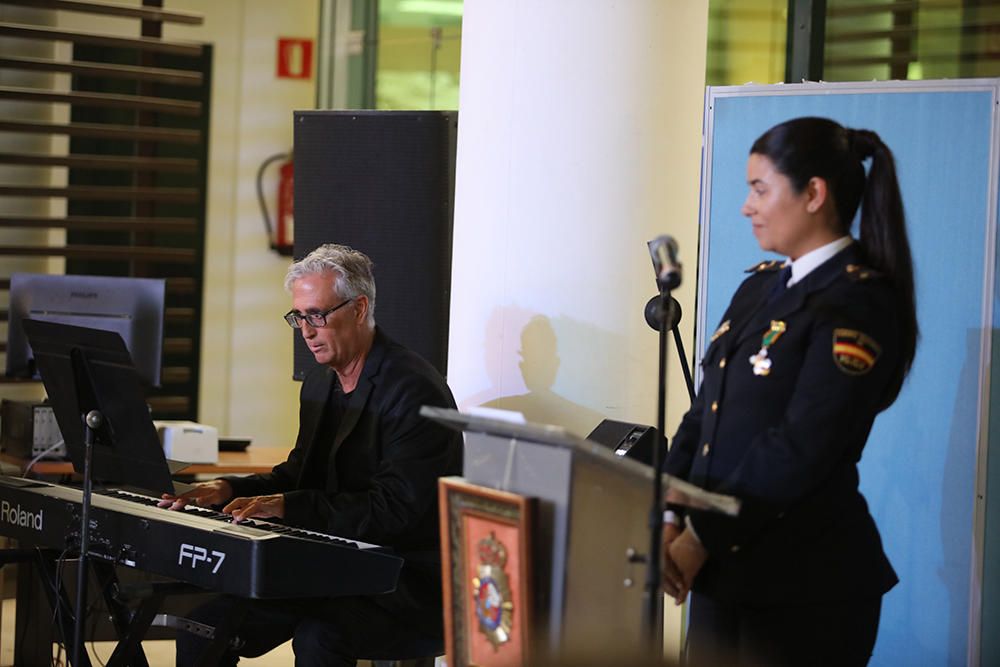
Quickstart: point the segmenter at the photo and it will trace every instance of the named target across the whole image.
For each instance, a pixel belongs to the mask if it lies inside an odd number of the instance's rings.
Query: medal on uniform
[[[772,362],[768,355],[768,348],[775,343],[786,330],[786,324],[782,321],[771,321],[769,330],[764,334],[760,350],[755,354],[748,358],[753,368],[753,374],[760,376],[768,376],[771,370]]]

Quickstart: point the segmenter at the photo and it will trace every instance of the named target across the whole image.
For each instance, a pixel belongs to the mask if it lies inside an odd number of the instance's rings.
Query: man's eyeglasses
[[[355,299],[350,298],[324,312],[303,314],[293,310],[290,311],[284,315],[284,319],[290,327],[297,329],[301,328],[303,320],[311,326],[315,328],[319,328],[324,327],[328,316],[349,303]]]

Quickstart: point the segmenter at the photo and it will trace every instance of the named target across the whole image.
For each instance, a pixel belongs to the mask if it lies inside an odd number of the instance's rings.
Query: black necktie
[[[775,302],[786,291],[788,282],[791,277],[792,269],[791,264],[788,264],[782,268],[778,275],[777,280],[768,297],[767,303],[769,304]]]

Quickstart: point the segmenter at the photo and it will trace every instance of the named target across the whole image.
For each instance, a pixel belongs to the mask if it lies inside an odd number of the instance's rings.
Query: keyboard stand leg
[[[165,599],[170,596],[204,592],[201,588],[181,582],[154,582],[125,588],[119,584],[115,568],[107,563],[93,563],[99,581],[101,585],[107,607],[111,612],[119,642],[105,667],[148,667],[148,662],[141,647],[141,643],[149,628],[157,618]],[[140,600],[139,604],[133,613],[123,600]]]
[[[148,662],[141,647],[141,643],[162,602],[162,596],[156,596],[145,601],[140,605],[127,629],[119,634],[120,640],[105,667],[148,667]]]
[[[134,614],[122,603],[117,594],[119,583],[114,564],[92,562],[92,567],[95,573],[119,641],[105,667],[129,666],[134,667],[148,667],[148,661],[141,646],[141,642],[153,618],[160,607],[165,596],[161,593],[155,593],[144,600]]]
[[[52,625],[52,613],[45,603],[45,587],[41,580],[37,553],[33,553],[32,558],[18,565],[14,642],[14,664],[20,667],[52,667],[52,643],[56,640],[55,631]]]
[[[48,554],[39,551],[37,562],[42,585],[50,604],[50,609],[57,610],[55,627],[59,630],[63,645],[67,647],[71,646],[71,639],[74,635],[74,623],[75,619],[73,607],[62,583],[59,571],[60,559],[52,552]],[[92,667],[89,657],[85,651],[80,660],[80,664],[71,667]]]
[[[33,560],[37,557],[37,551],[34,549],[1,548],[0,551],[0,567],[9,564],[18,563]]]
[[[215,667],[219,664],[224,651],[230,646],[230,642],[237,637],[237,632],[247,613],[246,603],[242,601],[234,606],[232,611],[220,625],[216,627],[213,640],[204,650],[197,660],[196,667]]]
[[[0,567],[10,564],[18,564],[16,584],[14,635],[13,641],[15,658],[15,664],[27,667],[39,666],[51,667],[51,641],[30,642],[34,638],[43,639],[51,636],[51,621],[38,602],[41,591],[37,589],[40,585],[35,575],[37,567],[38,550],[31,548],[19,548],[5,547],[0,552]]]

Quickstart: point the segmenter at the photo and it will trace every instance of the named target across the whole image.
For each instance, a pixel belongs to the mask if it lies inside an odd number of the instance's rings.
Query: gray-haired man
[[[375,288],[371,262],[364,254],[341,245],[323,245],[289,268],[285,283],[292,296],[292,309],[284,316],[289,325],[299,330],[319,365],[306,376],[301,389],[298,439],[287,460],[266,474],[245,477],[227,477],[204,483],[179,497],[165,496],[161,504],[178,509],[189,503],[220,507],[237,521],[251,518],[280,519],[289,524],[392,548],[406,560],[396,592],[379,596],[251,603],[239,632],[241,656],[257,656],[292,638],[297,665],[354,665],[357,658],[401,658],[431,652],[441,643],[442,621],[436,479],[461,471],[461,437],[418,416],[421,404],[454,407],[454,399],[440,374],[426,360],[390,340],[374,323]],[[192,618],[217,626],[232,608],[233,600],[221,598],[197,609]],[[193,665],[205,642],[182,632],[177,641],[177,665]],[[237,654],[230,652],[222,664],[236,664]]]

